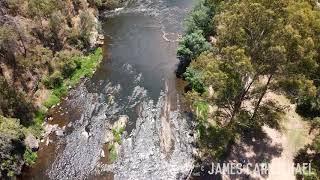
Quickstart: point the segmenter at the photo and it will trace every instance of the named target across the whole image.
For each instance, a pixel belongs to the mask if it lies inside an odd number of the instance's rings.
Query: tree
[[[180,60],[180,62],[179,66],[177,70],[177,75],[181,75],[182,73],[186,71],[186,67],[189,66],[190,62],[198,56],[201,54],[199,53],[209,50],[211,46],[210,45],[203,36],[201,30],[198,30],[186,36],[179,42],[179,47],[177,51],[177,55]]]
[[[2,115],[8,117],[16,118],[20,119],[21,123],[24,125],[28,125],[32,122],[33,116],[34,108],[32,104],[26,100],[24,96],[21,93],[17,92],[7,84],[6,80],[0,76],[0,88],[1,86],[0,93],[0,115]]]
[[[65,18],[61,12],[62,11],[57,11],[52,13],[49,19],[49,25],[51,40],[52,38],[54,47],[51,48],[55,50],[56,51],[60,51],[63,47],[63,34],[65,30],[65,26],[66,22]]]
[[[257,0],[253,1],[247,0],[235,1],[226,1],[220,4],[217,12],[213,19],[217,42],[211,52],[206,52],[201,48],[204,43],[195,41],[200,33],[196,35],[192,33],[187,35],[182,39],[178,54],[192,62],[187,69],[187,79],[192,85],[201,83],[205,92],[192,95],[193,99],[197,96],[209,105],[217,107],[210,117],[222,128],[226,128],[232,133],[239,133],[243,127],[251,129],[261,127],[264,123],[274,127],[278,127],[279,112],[277,107],[272,102],[265,100],[265,96],[269,90],[278,91],[285,91],[289,94],[305,108],[301,111],[318,116],[319,82],[319,57],[320,12],[314,8],[313,4],[308,1],[283,0],[275,1]],[[208,92],[209,87],[213,88],[213,94]],[[196,91],[198,86],[194,86]],[[275,119],[270,122],[270,118]]]
[[[86,48],[90,47],[90,39],[92,35],[92,31],[94,30],[96,24],[93,16],[90,12],[86,10],[86,11],[81,12],[80,17],[80,22],[79,26],[80,32],[80,37],[82,40],[84,44],[85,49]]]
[[[0,177],[4,178],[9,177],[16,175],[20,173],[23,162],[23,157],[24,147],[23,142],[24,134],[22,130],[22,126],[20,125],[19,120],[10,118],[6,118],[0,115]]]
[[[12,26],[8,24],[3,24],[5,25],[0,26],[0,56],[10,62],[11,65],[16,66],[17,63],[15,58],[14,51],[15,53],[18,49],[18,45],[17,44],[18,40],[18,36],[15,31],[13,26]]]
[[[211,34],[214,34],[213,17],[213,15],[215,12],[207,6],[205,5],[205,1],[199,1],[197,5],[195,6],[190,14],[187,18],[185,24],[186,22],[186,33],[189,34],[201,30],[203,33],[204,37],[206,37]]]

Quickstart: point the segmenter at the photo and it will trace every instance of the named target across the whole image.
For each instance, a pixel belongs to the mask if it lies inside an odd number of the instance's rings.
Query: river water
[[[181,94],[185,85],[181,80],[176,79],[174,71],[178,62],[176,55],[177,42],[183,31],[183,21],[188,11],[192,6],[192,0],[139,0],[128,2],[124,8],[102,13],[102,27],[105,33],[104,60],[91,79],[86,80],[70,92],[60,105],[51,110],[52,120],[48,121],[47,127],[53,127],[52,132],[41,144],[38,154],[38,162],[31,168],[25,169],[21,179],[133,179],[185,179],[193,167],[192,148],[193,139],[191,131],[192,125],[191,119],[186,112]],[[105,136],[111,124],[124,116],[129,117],[125,132],[122,136],[122,141],[116,161],[112,163],[108,162],[108,149],[105,143]]]

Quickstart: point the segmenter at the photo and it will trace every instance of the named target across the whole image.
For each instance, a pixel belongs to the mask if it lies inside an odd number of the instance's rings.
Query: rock
[[[130,118],[126,115],[120,115],[118,120],[113,124],[113,128],[111,129],[119,129],[125,127],[129,119]]]
[[[51,132],[56,131],[58,128],[58,124],[52,125],[50,124],[46,124],[44,127],[44,132],[45,130],[44,137],[48,136]]]
[[[211,36],[208,38],[211,40],[209,40],[211,44],[215,45],[217,43],[217,39],[215,37]]]
[[[69,127],[72,127],[72,122],[69,122],[67,126],[67,127],[71,128]]]
[[[105,135],[104,142],[107,143],[111,142],[115,139],[114,138],[113,134],[111,130],[108,130]]]
[[[48,138],[46,139],[46,143],[45,143],[47,147],[50,143],[51,142],[53,142]]]
[[[64,131],[61,129],[59,129],[55,131],[55,134],[58,136],[63,136],[64,135]]]
[[[113,104],[114,102],[114,96],[110,95],[108,97],[108,102],[109,104]]]
[[[212,85],[210,85],[208,89],[209,98],[212,98],[214,95],[214,91]]]
[[[32,134],[28,134],[25,139],[24,141],[26,146],[32,150],[33,151],[37,151],[39,148],[39,140],[36,139]]]
[[[89,134],[87,131],[84,131],[80,134],[82,135],[87,139],[88,139],[90,135]]]
[[[217,106],[213,106],[209,105],[208,108],[208,113],[211,115],[217,112],[218,111],[218,107]]]
[[[100,156],[104,158],[105,157],[105,153],[104,150],[101,150]]]
[[[115,141],[114,146],[115,150],[118,155],[120,151],[120,145],[116,142]]]
[[[198,152],[196,148],[192,148],[192,155],[195,157],[199,157],[199,156]]]

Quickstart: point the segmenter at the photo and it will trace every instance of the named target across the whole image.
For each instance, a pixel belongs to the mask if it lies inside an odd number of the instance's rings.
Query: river
[[[52,128],[52,132],[41,144],[38,153],[38,162],[31,168],[25,169],[21,179],[126,179],[185,179],[193,167],[192,144],[194,140],[191,132],[192,122],[185,109],[182,96],[184,83],[175,77],[175,71],[178,61],[176,57],[176,50],[179,38],[183,32],[183,21],[192,6],[192,0],[137,0],[128,2],[125,7],[111,11],[102,14],[101,22],[105,38],[104,59],[92,78],[86,80],[76,88],[72,89],[67,97],[57,106],[49,111],[53,119],[48,121],[47,127]],[[107,161],[108,155],[108,149],[105,143],[105,136],[110,126],[122,116],[128,117],[128,122],[122,138],[118,156],[115,162],[111,163]]]

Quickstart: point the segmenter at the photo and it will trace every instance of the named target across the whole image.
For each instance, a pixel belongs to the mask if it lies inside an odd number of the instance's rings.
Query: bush
[[[58,87],[62,85],[63,81],[63,78],[61,72],[57,71],[54,72],[54,73],[47,78],[44,79],[44,85],[48,88],[53,89]]]
[[[64,78],[68,78],[71,77],[71,76],[75,71],[77,69],[82,65],[78,62],[80,61],[75,61],[74,58],[70,60],[65,63],[62,68],[62,74]]]
[[[52,93],[44,103],[44,106],[48,108],[50,108],[54,105],[55,105],[60,102],[60,98],[54,94]]]
[[[34,164],[36,162],[37,158],[37,154],[38,153],[34,152],[28,148],[27,148],[25,152],[24,153],[23,157],[26,165],[30,166]]]
[[[299,98],[297,103],[297,107],[296,112],[305,117],[313,118],[315,117],[319,117],[320,115],[320,98],[318,97],[306,96],[302,96],[304,97]]]
[[[80,15],[80,22],[79,26],[80,32],[80,38],[82,41],[84,45],[84,48],[88,48],[90,45],[90,39],[93,31],[96,24],[93,15],[88,11],[82,11]]]
[[[188,70],[184,73],[185,80],[186,79],[188,81],[192,89],[199,93],[203,93],[205,90],[203,82],[201,80],[201,73],[200,73],[194,69],[190,67],[186,69]]]
[[[177,51],[177,55],[180,60],[180,63],[177,71],[177,75],[179,75],[179,76],[185,72],[191,61],[197,57],[203,52],[211,49],[211,45],[207,42],[203,35],[201,30],[198,30],[193,33],[187,35],[179,42],[179,46]]]
[[[108,158],[109,156],[109,161],[114,162],[117,158],[117,152],[114,144],[110,144],[112,145],[109,145],[108,149],[109,151],[109,155]]]
[[[20,173],[22,164],[23,164],[23,157],[22,157],[24,150],[23,139],[24,137],[23,128],[20,124],[18,119],[7,118],[0,115],[0,178],[1,180],[3,176],[5,177],[9,176],[10,177]]]
[[[5,79],[0,76],[0,115],[3,115],[7,117],[11,117],[15,118],[20,119],[21,123],[21,124],[26,125],[30,124],[30,122],[33,116],[34,108],[32,103],[26,99],[24,95],[14,89],[7,83]]]
[[[186,26],[186,30],[187,34],[190,34],[199,30],[203,31],[203,35],[206,37],[215,33],[214,28],[213,22],[213,18],[214,12],[210,9],[211,8],[206,6],[204,1],[200,1],[194,8],[193,10],[188,17],[185,24]]]

